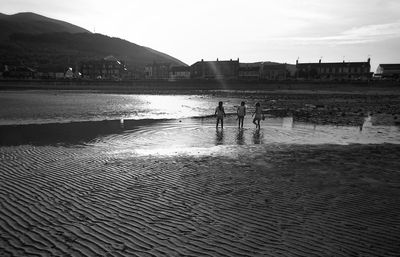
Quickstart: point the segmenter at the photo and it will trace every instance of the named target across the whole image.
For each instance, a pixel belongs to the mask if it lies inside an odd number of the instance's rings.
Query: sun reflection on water
[[[292,117],[278,118],[267,118],[262,124],[260,130],[256,129],[248,118],[243,129],[237,128],[237,121],[232,117],[228,117],[223,129],[215,129],[215,118],[189,119],[166,121],[151,125],[142,127],[137,130],[108,138],[103,138],[102,142],[96,143],[108,149],[112,148],[116,152],[120,151],[134,155],[178,155],[183,154],[196,155],[216,153],[223,154],[228,149],[274,144],[308,144],[312,145],[325,144],[337,144],[341,145],[356,144],[372,144],[393,143],[400,144],[400,132],[397,127],[383,126],[370,126],[368,118],[363,130],[355,126],[318,125],[298,122],[294,122]]]
[[[173,118],[178,118],[199,116],[203,114],[204,110],[207,106],[202,102],[198,100],[196,96],[190,97],[186,96],[166,95],[143,95],[138,97],[149,107],[148,108],[147,112],[154,115],[154,117]]]

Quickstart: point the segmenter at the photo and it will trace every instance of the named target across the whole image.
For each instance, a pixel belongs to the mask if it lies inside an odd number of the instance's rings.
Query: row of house
[[[367,62],[344,62],[323,63],[320,58],[319,63],[300,63],[296,60],[296,78],[305,79],[337,80],[366,80],[371,79],[373,74],[370,70],[371,69],[370,62],[370,58],[368,58]]]
[[[4,65],[3,70],[0,70],[0,74],[2,77],[23,79],[76,79],[80,78],[91,79],[118,80],[127,79],[132,79],[128,76],[131,74],[127,69],[124,63],[112,56],[108,56],[98,60],[92,60],[84,61],[74,67],[58,67],[54,66],[48,67],[42,67],[37,70],[23,65],[19,66],[12,66]]]
[[[370,59],[365,62],[348,62],[324,63],[320,60],[316,63],[300,63],[296,60],[296,65],[288,64],[283,64],[267,62],[251,63],[240,63],[239,59],[235,60],[225,60],[221,61],[217,59],[216,61],[206,61],[202,60],[189,66],[170,67],[170,65],[165,63],[154,63],[146,66],[145,71],[145,79],[152,79],[225,79],[254,80],[286,80],[290,79],[307,80],[367,80],[372,78]]]
[[[190,66],[174,66],[169,63],[162,63],[154,62],[145,66],[144,71],[133,70],[128,70],[125,63],[112,56],[108,56],[98,60],[90,60],[82,62],[73,69],[71,67],[67,67],[58,71],[36,71],[26,66],[14,67],[4,66],[3,70],[0,70],[0,76],[30,79],[34,78],[49,79],[71,79],[75,78],[113,80],[129,80],[138,79],[161,80],[204,79],[247,80],[287,80],[291,79],[302,80],[368,80],[372,78],[373,74],[371,71],[370,58],[365,62],[331,62],[325,63],[320,60],[314,63],[300,63],[296,60],[296,65],[290,64],[283,64],[268,62],[246,63],[240,63],[239,59],[235,60],[226,60],[206,61],[202,60],[195,63]],[[400,75],[400,64],[380,64],[374,77],[381,79],[399,79]]]
[[[376,74],[375,72],[374,76],[381,79],[396,79],[396,80],[400,79],[400,64],[380,64],[377,69]]]
[[[80,73],[76,71],[74,73],[72,67],[62,68],[43,69],[39,70],[34,69],[24,65],[14,66],[4,65],[0,71],[0,77],[8,78],[21,79],[62,79],[66,78],[69,79],[76,78],[80,77]]]
[[[121,80],[127,75],[128,71],[124,62],[120,61],[115,57],[111,55],[99,60],[90,60],[81,62],[80,67],[80,71],[83,78],[90,79],[96,79],[117,80]]]
[[[262,79],[271,80],[285,80],[295,75],[295,69],[294,65],[286,64],[280,64],[267,62],[253,63],[240,63],[239,59],[235,60],[225,60],[221,61],[217,59],[216,61],[206,61],[202,60],[197,62],[190,66],[172,66],[168,63],[153,63],[145,66],[145,79],[167,80],[190,79],[214,79],[237,80],[235,79],[244,80],[258,80]]]
[[[398,80],[400,77],[400,64],[380,64],[377,69],[375,73],[371,72],[370,58],[368,58],[367,62],[342,62],[326,63],[322,63],[320,59],[318,63],[300,63],[296,60],[296,79],[310,79],[333,80],[367,80],[372,78],[379,79],[391,79]]]

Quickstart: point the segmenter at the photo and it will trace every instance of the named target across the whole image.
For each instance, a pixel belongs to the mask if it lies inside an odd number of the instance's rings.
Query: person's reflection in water
[[[215,144],[218,145],[222,145],[224,143],[224,139],[223,130],[221,129],[222,130],[217,129],[216,132],[216,137]]]
[[[360,127],[360,132],[365,132],[365,130],[372,126],[372,116],[373,115],[369,114],[368,115],[365,119],[364,117],[364,121],[363,123]]]
[[[256,144],[261,144],[262,142],[262,132],[261,134],[260,129],[256,129],[253,133],[253,143]]]
[[[239,145],[244,145],[245,143],[244,133],[244,129],[238,129],[238,131],[236,135],[236,143]]]

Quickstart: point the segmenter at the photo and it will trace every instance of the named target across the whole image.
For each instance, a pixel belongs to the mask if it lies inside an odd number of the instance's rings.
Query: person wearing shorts
[[[215,110],[215,114],[217,118],[216,125],[217,130],[218,128],[219,122],[221,122],[221,127],[223,130],[223,119],[226,115],[224,111],[223,103],[224,102],[220,101],[218,106]]]
[[[238,124],[239,128],[243,128],[244,115],[245,117],[246,113],[246,110],[245,103],[246,102],[242,101],[240,106],[238,106],[237,110],[238,120]]]

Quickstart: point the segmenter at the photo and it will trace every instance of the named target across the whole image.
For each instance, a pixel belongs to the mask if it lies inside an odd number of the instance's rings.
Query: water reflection
[[[238,130],[236,136],[236,141],[237,145],[244,145],[245,143],[244,130],[245,129],[241,128],[239,129]]]
[[[217,129],[216,132],[215,145],[220,145],[224,144],[224,133],[223,129]]]
[[[262,144],[262,139],[263,135],[261,131],[260,133],[260,129],[255,129],[253,133],[253,144]]]
[[[243,145],[275,143],[296,144],[348,144],[353,143],[370,144],[391,143],[400,144],[400,134],[399,127],[393,126],[373,125],[372,118],[367,117],[361,127],[355,126],[320,125],[292,121],[294,117],[274,118],[267,118],[260,130],[254,130],[250,119],[245,120],[244,129],[238,129],[235,118],[227,118],[223,129],[215,130],[215,119],[210,117],[173,120],[137,120],[123,119],[103,121],[96,121],[27,125],[12,125],[0,126],[0,145],[20,145],[25,144],[42,145],[65,144],[81,144],[108,148],[131,149],[148,149],[152,148],[163,149],[181,149],[195,147],[212,147],[218,145]]]
[[[372,116],[370,115],[367,116],[369,117],[366,117],[361,127],[360,131],[365,130],[367,128],[372,127]]]

